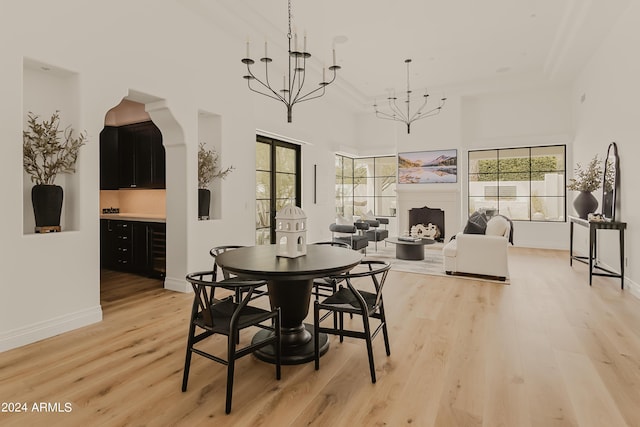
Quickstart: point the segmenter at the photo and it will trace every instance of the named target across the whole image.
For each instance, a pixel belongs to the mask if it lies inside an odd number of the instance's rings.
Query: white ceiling
[[[337,61],[341,68],[337,85],[348,91],[357,102],[370,105],[373,99],[386,96],[391,88],[398,91],[406,89],[406,59],[411,57],[411,88],[417,91],[430,90],[435,96],[464,87],[479,87],[509,81],[518,81],[524,84],[551,84],[569,80],[583,66],[630,0],[454,0],[292,0],[293,28],[297,31],[300,47],[305,31],[307,35],[307,51],[312,54],[311,70],[316,76],[312,84],[319,80],[321,67],[332,65],[331,48],[335,45]],[[283,69],[286,60],[287,0],[178,0],[183,4],[202,15],[203,11],[243,42],[248,38],[251,43],[251,57],[256,61],[264,55],[264,42],[268,40],[269,56],[274,58],[273,69]],[[234,18],[232,23],[220,14],[220,6]],[[242,47],[238,53],[238,59],[246,55]]]

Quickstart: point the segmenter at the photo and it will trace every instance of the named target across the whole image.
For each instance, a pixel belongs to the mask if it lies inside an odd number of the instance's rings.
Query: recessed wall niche
[[[198,115],[198,145],[203,144],[205,150],[214,150],[218,157],[216,173],[219,169],[224,169],[229,166],[224,161],[222,150],[222,134],[221,117],[222,116],[201,110]],[[197,199],[198,207],[198,220],[220,219],[222,215],[222,179],[215,178],[202,189],[209,190],[210,194],[208,203],[209,211],[209,215],[203,215],[204,212],[201,206],[207,203],[206,197],[203,197],[199,182],[196,182],[199,194]]]
[[[27,121],[29,111],[38,116],[40,120],[49,120],[55,111],[59,111],[60,121],[59,129],[63,130],[68,126],[73,127],[75,137],[84,130],[79,113],[79,81],[77,73],[49,64],[27,58],[23,58],[23,129],[27,130]],[[80,218],[80,180],[79,175],[82,168],[85,147],[81,147],[75,167],[77,172],[73,174],[57,174],[54,184],[61,186],[64,192],[61,216],[60,220],[61,232],[79,230]],[[23,234],[35,234],[35,220],[31,197],[31,190],[34,184],[28,174],[23,169]],[[20,139],[14,143],[21,143]]]

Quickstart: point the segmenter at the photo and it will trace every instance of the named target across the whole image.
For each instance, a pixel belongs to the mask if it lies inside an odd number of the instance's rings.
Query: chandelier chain
[[[288,0],[288,32],[287,36],[289,40],[290,39],[292,38],[291,16],[291,2],[292,1]]]

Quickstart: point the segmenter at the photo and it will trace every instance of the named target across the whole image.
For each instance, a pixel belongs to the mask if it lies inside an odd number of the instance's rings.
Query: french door
[[[301,208],[301,157],[300,146],[271,138],[257,135],[256,141],[256,244],[266,244],[275,243],[275,214],[287,204],[292,204]]]

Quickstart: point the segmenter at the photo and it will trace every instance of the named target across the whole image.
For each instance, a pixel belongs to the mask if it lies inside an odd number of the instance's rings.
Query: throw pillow
[[[368,212],[362,215],[362,219],[365,220],[376,220],[376,218],[370,209]]]
[[[353,218],[351,217],[347,217],[339,215],[336,218],[336,224],[341,225],[353,225],[354,223]]]
[[[510,225],[508,221],[505,217],[499,216],[495,216],[489,220],[486,226],[486,230],[485,234],[490,235],[507,237],[510,229]]]
[[[486,216],[482,213],[478,212],[474,212],[469,218],[467,224],[464,229],[462,233],[469,234],[484,234],[487,226],[487,221]]]

